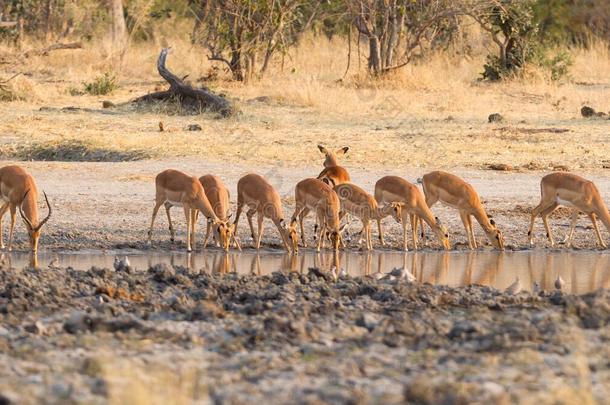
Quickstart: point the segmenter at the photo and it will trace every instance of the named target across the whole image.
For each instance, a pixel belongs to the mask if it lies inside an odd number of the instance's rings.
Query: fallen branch
[[[57,43],[52,45],[45,48],[32,50],[27,51],[22,54],[23,57],[27,58],[31,56],[39,56],[41,55],[46,56],[51,52],[56,50],[71,49],[82,49],[84,45],[80,42],[75,42],[73,43]]]
[[[185,83],[170,71],[166,66],[166,59],[169,52],[169,48],[163,48],[160,54],[157,63],[158,72],[170,85],[168,90],[151,93],[137,98],[133,101],[134,103],[149,102],[155,100],[168,100],[173,98],[178,99],[182,105],[192,110],[197,111],[208,110],[220,113],[222,116],[227,117],[234,115],[236,111],[232,103],[223,97],[212,93],[209,89],[203,88],[195,88]]]

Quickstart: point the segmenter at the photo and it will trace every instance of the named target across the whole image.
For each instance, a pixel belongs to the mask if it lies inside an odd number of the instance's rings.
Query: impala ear
[[[349,147],[346,146],[346,147],[341,148],[336,151],[335,153],[339,155],[348,153]]]
[[[327,150],[324,146],[320,145],[318,145],[318,149],[319,149],[321,153],[327,154]]]

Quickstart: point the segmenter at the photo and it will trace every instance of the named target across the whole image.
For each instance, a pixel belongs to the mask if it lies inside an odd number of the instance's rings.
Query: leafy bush
[[[469,14],[491,35],[493,41],[497,46],[497,54],[488,54],[482,75],[483,80],[497,81],[519,72],[529,63],[538,66],[548,71],[552,80],[559,80],[567,75],[572,61],[567,53],[561,52],[555,55],[551,54],[551,41],[545,40],[540,32],[539,23],[534,8],[535,0],[485,0],[481,3],[487,6],[479,8],[476,13]]]
[[[98,77],[93,81],[89,83],[83,82],[84,92],[93,95],[106,95],[111,93],[118,88],[118,80],[116,76],[112,73],[107,72]]]

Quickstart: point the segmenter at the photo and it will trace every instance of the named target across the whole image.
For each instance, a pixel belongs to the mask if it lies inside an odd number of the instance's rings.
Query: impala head
[[[441,244],[445,250],[450,250],[451,246],[449,241],[449,237],[447,228],[441,223],[439,218],[437,216],[436,219],[436,226],[435,230]]]
[[[295,218],[287,227],[283,219],[280,222],[293,252],[298,254],[298,241],[297,226],[297,222]]]
[[[381,208],[379,210],[382,216],[384,216],[391,215],[398,223],[402,223],[402,207],[403,207],[402,203],[392,202],[387,204],[386,204]]]
[[[30,220],[32,216],[33,210],[36,210],[36,202],[34,201],[26,207],[26,212],[24,212],[23,205],[30,191],[29,189],[24,195],[22,203],[19,206],[19,211],[22,218],[27,227],[30,246],[32,252],[37,252],[38,244],[39,239],[41,234],[41,230],[44,225],[50,218],[52,209],[47,196],[46,193],[43,192],[48,209],[48,213],[46,217],[41,221],[37,224],[33,224]]]
[[[321,145],[317,145],[321,153],[325,154],[324,167],[329,167],[338,166],[337,156],[346,154],[350,148],[347,146],[336,150],[334,152],[328,149]]]
[[[235,225],[229,222],[230,214],[226,220],[219,220],[214,223],[215,232],[217,233],[218,239],[222,248],[226,251],[228,251],[230,246],[231,241],[234,236],[235,230]]]
[[[504,240],[503,233],[498,229],[496,224],[494,220],[490,218],[490,224],[492,225],[492,229],[491,230],[486,232],[487,236],[491,242],[493,246],[503,251],[504,249]]]
[[[347,228],[347,224],[343,224],[337,231],[337,229],[333,230],[330,231],[328,236],[334,250],[338,251],[343,239],[343,233],[346,228]]]
[[[402,211],[403,205],[400,203],[393,202],[389,204],[393,212],[391,214],[398,223],[402,223]]]

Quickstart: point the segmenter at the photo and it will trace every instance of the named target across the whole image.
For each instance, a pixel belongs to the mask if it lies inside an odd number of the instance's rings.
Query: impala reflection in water
[[[128,255],[132,267],[137,271],[145,271],[151,266],[162,263],[183,267],[194,273],[230,273],[266,275],[276,271],[307,273],[309,268],[316,267],[324,271],[330,271],[333,266],[346,270],[351,277],[373,275],[378,272],[386,273],[397,267],[407,267],[415,276],[419,282],[451,286],[486,285],[502,290],[512,284],[518,276],[524,290],[531,290],[535,281],[545,290],[553,290],[555,280],[560,276],[565,282],[564,292],[579,294],[610,287],[610,253],[600,252],[565,252],[531,251],[499,253],[495,251],[481,252],[411,252],[407,253],[383,251],[379,252],[304,252],[296,256],[275,251],[266,251],[259,254],[251,251],[225,253],[216,249],[200,253],[146,253],[138,251]],[[29,254],[21,253],[3,254],[0,260],[14,268],[36,267],[48,272],[63,267],[71,267],[78,270],[87,270],[93,266],[113,268],[115,252],[84,252],[63,254],[41,253],[36,259]],[[124,252],[116,253],[122,256]]]

